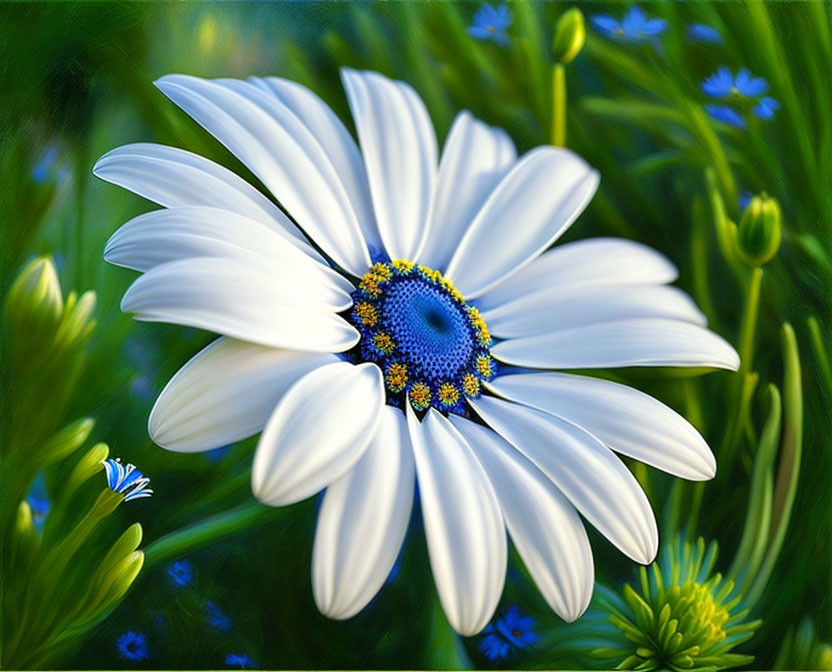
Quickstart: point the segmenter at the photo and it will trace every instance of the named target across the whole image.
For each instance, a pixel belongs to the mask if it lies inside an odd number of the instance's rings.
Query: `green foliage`
[[[85,634],[113,610],[136,578],[144,562],[144,553],[136,550],[141,540],[141,526],[132,525],[112,547],[99,527],[125,497],[105,487],[102,479],[97,483],[100,494],[79,520],[76,511],[85,509],[95,485],[86,483],[100,472],[109,449],[101,443],[74,462],[73,457],[86,442],[95,423],[84,417],[56,430],[65,420],[63,407],[78,390],[78,380],[94,325],[91,315],[95,297],[91,292],[78,299],[74,293],[64,299],[54,266],[49,258],[40,258],[28,263],[12,284],[5,302],[3,403],[2,483],[4,495],[0,508],[0,537],[3,550],[2,579],[4,587],[2,609],[3,639],[0,661],[4,667],[16,669],[40,668],[69,652]],[[27,494],[38,473],[54,479],[45,501],[42,495],[36,505],[48,509],[48,525],[37,524]]]

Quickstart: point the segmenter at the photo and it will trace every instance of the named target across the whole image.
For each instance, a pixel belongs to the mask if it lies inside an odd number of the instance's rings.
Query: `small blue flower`
[[[768,89],[768,83],[763,77],[755,77],[744,67],[734,76],[729,68],[722,65],[718,70],[706,79],[702,84],[702,89],[705,94],[713,98],[745,97],[750,98],[755,98],[764,94]]]
[[[740,129],[745,129],[747,125],[743,116],[732,107],[725,105],[719,105],[709,104],[704,106],[706,111],[714,120],[736,127]]]
[[[495,7],[486,3],[475,14],[472,25],[468,29],[468,33],[473,37],[479,40],[491,40],[500,45],[507,45],[509,41],[506,31],[512,22],[513,18],[505,3]]]
[[[130,631],[118,637],[117,646],[119,654],[122,658],[133,661],[140,661],[149,658],[149,653],[146,636],[139,632]]]
[[[255,669],[259,666],[246,654],[241,654],[229,653],[225,658],[225,664],[230,667],[241,669]]]
[[[211,627],[221,632],[227,632],[231,627],[231,619],[212,601],[206,601],[204,607],[206,621]]]
[[[598,14],[591,17],[592,22],[596,29],[610,39],[618,40],[626,42],[639,42],[654,39],[668,28],[668,23],[664,19],[656,18],[649,18],[638,6],[633,6],[624,15],[620,21],[608,14]]]
[[[188,586],[193,581],[193,575],[191,563],[187,560],[176,560],[168,566],[167,573],[169,581],[172,586],[179,588]]]
[[[690,40],[696,42],[702,42],[716,44],[720,44],[724,41],[721,33],[710,25],[696,23],[698,24],[691,24],[687,26],[687,35]]]
[[[42,184],[46,182],[52,173],[58,152],[56,145],[50,145],[38,162],[33,168],[31,174],[32,179],[38,184]]]
[[[748,205],[749,205],[753,195],[750,191],[746,191],[739,197],[738,201],[739,207],[741,211],[744,211]]]
[[[152,381],[146,376],[136,376],[131,383],[130,387],[131,391],[138,401],[148,401],[153,398],[155,391]]]
[[[40,532],[44,526],[45,520],[51,508],[51,502],[47,495],[45,481],[42,472],[34,481],[26,498],[32,513],[33,524],[36,531]]]
[[[146,477],[132,464],[122,465],[120,458],[110,459],[102,462],[105,468],[108,487],[115,492],[124,495],[124,501],[151,496],[153,491],[147,487],[150,479]]]
[[[775,99],[771,97],[763,97],[753,109],[753,113],[759,118],[765,120],[770,120],[774,118],[776,112],[780,107],[780,103]]]
[[[538,637],[533,630],[535,622],[532,617],[522,616],[517,606],[512,606],[502,617],[489,624],[483,631],[483,637],[479,645],[480,650],[490,661],[509,660],[519,650],[538,642]]]

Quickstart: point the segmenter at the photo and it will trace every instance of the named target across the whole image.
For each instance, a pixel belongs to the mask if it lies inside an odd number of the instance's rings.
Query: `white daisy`
[[[409,522],[417,478],[431,566],[442,605],[453,628],[468,636],[486,626],[502,593],[507,559],[506,529],[544,597],[559,616],[573,621],[586,609],[593,588],[593,559],[581,515],[632,560],[648,564],[657,553],[658,533],[650,503],[617,452],[689,480],[710,479],[716,462],[699,432],[673,410],[637,390],[600,379],[548,371],[626,366],[698,366],[737,369],[738,355],[728,343],[705,328],[705,318],[686,294],[670,286],[677,272],[665,257],[632,241],[604,238],[568,244],[543,253],[578,216],[598,188],[598,173],[565,148],[539,147],[518,158],[509,136],[462,111],[452,125],[441,158],[426,107],[411,87],[370,72],[342,71],[361,150],[339,118],[312,91],[284,79],[212,80],[172,74],[156,85],[241,160],[282,207],[223,167],[183,150],[152,144],[131,144],[108,153],[96,165],[94,174],[165,206],[125,223],[106,245],[106,260],[144,273],[125,294],[122,307],[142,320],[189,325],[224,335],[185,364],[161,392],[149,419],[149,434],[161,447],[180,452],[207,451],[261,432],[252,469],[252,489],[259,501],[275,506],[291,504],[326,489],[318,519],[312,566],[314,596],[322,613],[344,619],[360,611],[380,589],[395,562]]]

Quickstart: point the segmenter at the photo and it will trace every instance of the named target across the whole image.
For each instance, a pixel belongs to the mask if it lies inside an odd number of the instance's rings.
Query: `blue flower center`
[[[377,263],[363,276],[358,290],[353,293],[354,305],[349,318],[361,333],[361,340],[352,353],[356,360],[377,362],[384,373],[389,402],[400,407],[407,398],[416,410],[424,410],[431,406],[446,412],[464,413],[464,397],[479,397],[481,381],[492,379],[496,370],[489,353],[491,338],[479,312],[467,303],[453,285],[437,271],[402,260],[386,263]]]

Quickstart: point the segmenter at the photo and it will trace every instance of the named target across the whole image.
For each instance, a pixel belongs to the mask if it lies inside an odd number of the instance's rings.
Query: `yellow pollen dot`
[[[374,347],[381,352],[385,354],[391,354],[395,349],[395,340],[386,332],[380,331],[373,336],[372,342]]]
[[[463,303],[464,299],[463,295],[455,287],[452,282],[443,276],[441,276],[440,284],[452,297],[453,299],[459,303]]]
[[[410,387],[409,394],[410,402],[414,409],[418,411],[425,410],[430,404],[432,396],[431,390],[425,383],[417,382]]]
[[[372,298],[376,298],[381,295],[381,288],[379,285],[378,279],[372,274],[369,273],[364,275],[360,283],[360,289]]]
[[[475,361],[475,368],[480,377],[484,379],[490,379],[493,374],[493,363],[491,357],[488,355],[478,355]]]
[[[491,343],[491,337],[485,321],[482,317],[478,309],[473,306],[468,306],[468,313],[469,321],[476,334],[477,338],[481,345],[488,347]]]
[[[355,317],[363,324],[372,328],[377,323],[378,317],[378,310],[372,305],[365,302],[357,303],[354,309]]]
[[[385,378],[388,388],[395,393],[401,392],[406,386],[408,378],[406,364],[402,363],[391,363],[387,368],[385,374]]]
[[[435,284],[439,284],[443,279],[442,274],[438,271],[425,266],[420,265],[416,267],[423,275],[427,280]]]
[[[439,387],[437,394],[440,404],[447,408],[454,406],[459,400],[460,394],[458,389],[451,382],[444,382]]]
[[[393,269],[402,275],[407,275],[414,269],[415,265],[412,261],[407,260],[403,259],[398,259],[391,262]]]
[[[467,397],[476,398],[480,395],[480,381],[473,373],[467,373],[463,376],[462,389],[463,387],[463,392]]]
[[[369,272],[375,275],[382,282],[389,280],[392,276],[392,272],[391,268],[387,265],[379,262],[374,264],[370,269]]]

